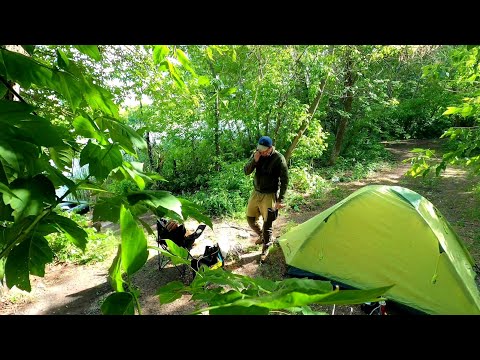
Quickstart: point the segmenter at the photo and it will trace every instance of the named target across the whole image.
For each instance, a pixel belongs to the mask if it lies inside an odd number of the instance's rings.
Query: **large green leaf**
[[[266,296],[238,300],[231,304],[233,306],[259,306],[271,309],[281,309],[308,305],[312,303],[331,304],[343,305],[350,304],[355,304],[372,301],[378,301],[381,296],[392,287],[390,286],[367,290],[355,290],[333,291],[325,293],[320,292],[316,294],[306,294],[300,290],[294,291],[292,289],[285,291],[281,290]]]
[[[104,301],[101,306],[102,314],[107,315],[135,315],[134,301],[134,297],[130,293],[124,292],[115,292],[117,293],[110,294]]]
[[[202,289],[208,284],[214,284],[218,285],[223,288],[228,287],[235,290],[243,292],[246,289],[254,288],[254,293],[258,295],[258,290],[257,279],[254,280],[248,277],[243,276],[232,273],[221,268],[220,269],[212,270],[206,267],[205,267],[200,270],[201,276],[196,276],[192,282],[191,287],[197,289]],[[275,286],[274,282],[269,280],[264,281],[269,281],[273,284],[269,287],[274,288]]]
[[[2,229],[2,234],[5,244],[12,244],[30,228],[32,224],[36,219],[36,216],[29,216],[14,222],[10,227],[6,227]],[[42,233],[37,233],[40,234]]]
[[[4,257],[5,258],[0,258],[0,285],[2,285],[3,287],[4,283],[3,281],[5,274],[5,266],[6,258]],[[1,245],[1,240],[0,243]],[[0,236],[1,238],[1,234]]]
[[[252,306],[248,307],[238,306],[231,306],[227,307],[222,307],[209,310],[209,315],[268,315],[269,309],[262,307]]]
[[[140,190],[144,190],[146,183],[141,173],[136,172],[136,171],[129,168],[127,162],[123,162],[122,167],[119,168],[120,172],[124,175],[125,179],[129,178],[135,182]]]
[[[118,108],[112,100],[112,95],[106,90],[97,85],[93,84],[89,84],[89,86],[85,88],[84,97],[88,104],[94,109],[98,109],[106,114],[116,118],[118,117]]]
[[[132,154],[136,153],[134,147],[138,148],[139,150],[143,150],[147,149],[147,144],[144,138],[133,129],[127,125],[115,119],[107,117],[101,117],[94,120],[102,131],[108,129],[110,136],[112,140],[117,142],[126,150]]]
[[[9,132],[13,137],[28,141],[36,145],[48,147],[58,146],[63,144],[62,136],[58,132],[56,128],[47,120],[38,116],[32,115],[26,113],[14,112],[16,113],[0,114],[0,125],[5,132]]]
[[[277,283],[277,288],[274,290],[285,291],[285,292],[292,291],[298,291],[307,294],[328,293],[333,291],[333,287],[330,281],[323,281],[319,280],[307,279],[289,278]]]
[[[55,189],[51,181],[45,175],[37,175],[32,178],[19,178],[14,180],[10,185],[10,189],[16,196],[12,196],[3,192],[3,199],[5,203],[10,205],[14,210],[13,215],[16,221],[21,218],[31,215],[35,216],[40,214],[46,206],[50,206],[55,204]]]
[[[190,266],[191,262],[189,259],[189,254],[187,250],[183,247],[181,247],[176,244],[171,240],[169,239],[165,239],[168,248],[168,252],[161,249],[160,250],[163,255],[169,257],[174,265],[178,265],[183,264]]]
[[[86,118],[82,116],[78,116],[73,120],[73,125],[77,133],[78,134],[87,138],[93,138],[103,142],[104,139],[102,134],[95,124],[91,120]]]
[[[86,55],[97,61],[101,61],[101,55],[100,53],[97,45],[74,45],[75,48]]]
[[[183,283],[179,281],[172,281],[167,284],[159,288],[156,293],[159,297],[160,304],[167,304],[172,302],[178,299],[182,296],[185,291],[185,287]]]
[[[70,60],[67,56],[62,50],[57,48],[56,50],[57,58],[57,65],[62,69],[67,70],[68,66],[69,66]]]
[[[160,207],[169,210],[173,211],[181,217],[182,213],[181,202],[174,196],[170,192],[164,191],[153,191],[133,192],[127,195],[127,199],[131,205],[135,205],[137,202],[142,201],[146,204],[154,208]]]
[[[83,182],[79,184],[77,188],[79,189],[88,190],[95,192],[111,193],[108,191],[101,187],[96,185],[89,182]]]
[[[29,264],[30,274],[43,277],[45,274],[45,264],[52,262],[54,254],[49,245],[46,239],[42,236],[34,236],[30,242],[29,255]]]
[[[202,222],[209,226],[209,227],[213,229],[213,224],[210,218],[202,213],[201,214],[202,209],[201,209],[191,201],[181,198],[176,198],[180,201],[182,208],[182,212],[184,219],[191,217],[195,219],[200,222]]]
[[[63,72],[57,71],[52,74],[52,78],[53,78],[56,84],[56,88],[59,93],[63,95],[70,105],[74,113],[81,104],[84,94],[89,85],[83,81],[75,78],[71,74]]]
[[[35,49],[35,45],[21,45],[26,52],[31,56],[33,55]]]
[[[29,252],[30,244],[30,239],[27,239],[12,249],[8,256],[6,261],[5,268],[6,282],[9,289],[15,286],[22,290],[30,292],[31,290],[31,286],[29,276],[29,264],[30,256]]]
[[[175,82],[179,87],[181,89],[187,92],[188,92],[188,89],[185,83],[178,73],[177,69],[175,67],[171,62],[167,60],[168,70]]]
[[[133,170],[133,172],[136,176],[140,176],[143,180],[145,183],[149,183],[155,180],[162,181],[167,181],[166,179],[157,173],[148,172],[144,172],[144,163],[140,162],[132,161],[128,162],[124,161],[123,163],[123,167],[126,168]]]
[[[57,128],[52,125],[47,119],[31,114],[33,110],[32,107],[16,101],[0,101],[0,125],[4,134],[3,138],[6,142],[10,138],[17,140],[27,141],[34,144],[45,146],[57,146],[63,144],[62,136],[58,133]]]
[[[20,84],[22,88],[29,89],[32,83],[42,87],[46,87],[52,89],[56,89],[56,85],[52,79],[52,69],[51,69],[44,65],[39,63],[31,58],[19,53],[9,51],[4,49],[0,49],[0,64],[3,63],[4,67],[0,66],[0,74],[8,79],[16,82]]]
[[[122,257],[121,258],[121,264],[126,273],[130,275],[134,274],[137,271],[143,266],[148,258],[147,242],[144,231],[137,224],[129,210],[122,206],[120,212],[121,243],[122,243],[121,250]]]
[[[14,171],[18,173],[23,172],[25,166],[30,167],[32,163],[38,156],[40,152],[39,147],[29,142],[22,141],[12,138],[4,133],[0,133],[0,160],[3,159]]]
[[[57,214],[52,213],[46,218],[46,222],[53,225],[59,232],[63,232],[69,241],[79,248],[83,251],[85,251],[88,236],[87,232],[83,229],[74,221],[66,217],[61,216]]]
[[[389,286],[381,287],[372,289],[362,290],[347,290],[337,291],[330,293],[322,299],[322,304],[335,304],[340,305],[357,304],[367,302],[374,302],[380,300],[385,293],[395,285],[391,285]]]
[[[185,69],[191,73],[196,77],[197,75],[191,65],[190,61],[184,52],[180,49],[176,49],[176,54],[178,59]]]
[[[94,222],[97,221],[109,221],[114,223],[118,223],[120,216],[120,209],[122,205],[123,201],[121,197],[117,196],[118,197],[99,197],[97,201],[94,206],[93,214],[92,218]]]
[[[154,179],[157,180],[162,180],[167,181],[157,174],[151,173],[147,174],[143,172],[143,163],[133,162],[128,162],[124,161],[122,165],[118,170],[123,174],[125,179],[131,179],[136,183],[140,190],[144,190],[147,183],[151,183]]]
[[[5,65],[0,67],[0,74],[12,81],[18,82],[22,87],[28,89],[34,84],[42,88],[47,88],[55,91],[65,97],[74,111],[79,105],[84,93],[90,89],[88,85],[78,79],[75,79],[71,74],[52,69],[43,64],[36,61],[32,58],[25,56],[21,54],[0,49],[0,64]]]
[[[0,115],[4,116],[9,114],[16,113],[20,113],[29,114],[34,110],[33,106],[26,103],[15,101],[10,101],[2,99],[0,99]]]
[[[68,186],[66,187],[74,193],[75,193],[76,188],[76,184],[71,180],[64,175],[63,174],[59,169],[52,166],[48,163],[44,163],[44,171],[49,175],[47,175],[56,188],[63,186]]]
[[[153,60],[155,65],[159,65],[162,61],[163,62],[166,56],[169,52],[169,48],[167,46],[163,45],[158,45],[154,47],[153,56]]]
[[[113,289],[117,292],[124,292],[123,284],[124,282],[122,278],[121,263],[121,245],[118,246],[117,254],[112,263],[108,271],[109,277],[109,282]]]
[[[73,149],[66,145],[58,146],[48,149],[49,154],[50,158],[54,162],[58,169],[63,170],[69,169],[72,167],[72,163],[74,155]]]
[[[0,182],[0,193],[4,193],[12,197],[17,197],[14,192],[12,192],[8,186],[2,182]]]
[[[83,149],[80,155],[80,167],[89,163],[89,171],[98,181],[102,181],[106,179],[111,171],[121,165],[123,160],[122,155],[117,145],[113,144],[107,147],[96,145],[89,141],[87,145]]]

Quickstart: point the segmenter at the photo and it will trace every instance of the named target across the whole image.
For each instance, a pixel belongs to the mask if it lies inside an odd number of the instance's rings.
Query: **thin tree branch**
[[[6,86],[8,90],[12,93],[22,102],[27,104],[27,103],[13,88],[1,75],[0,77],[0,81]],[[37,116],[39,115],[34,111],[33,110],[33,114]]]

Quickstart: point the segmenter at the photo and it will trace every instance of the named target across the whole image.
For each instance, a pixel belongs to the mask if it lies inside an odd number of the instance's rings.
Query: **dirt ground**
[[[476,262],[480,264],[480,251],[479,216],[471,216],[480,210],[480,205],[472,195],[472,186],[478,183],[479,178],[470,176],[464,170],[449,167],[442,178],[426,180],[406,178],[403,176],[409,166],[401,161],[412,156],[411,150],[418,147],[440,149],[439,140],[414,140],[385,143],[386,148],[393,153],[397,161],[397,166],[379,171],[361,181],[337,183],[338,191],[319,203],[313,201],[309,202],[298,212],[289,211],[281,214],[275,224],[274,235],[279,236],[287,225],[302,223],[329,207],[359,188],[368,184],[380,184],[405,186],[419,193],[432,202],[449,221],[469,248]],[[112,291],[107,279],[111,259],[104,262],[92,265],[52,264],[47,265],[44,277],[31,276],[32,291],[29,293],[15,289],[0,288],[0,315],[100,315],[100,304]],[[213,219],[213,230],[208,227],[196,242],[192,250],[192,256],[200,255],[206,246],[218,243],[223,251],[228,253],[226,268],[236,273],[252,277],[259,276],[267,277],[271,273],[282,274],[285,270],[285,265],[280,251],[272,252],[263,264],[259,264],[260,246],[255,246],[253,233],[245,222],[228,222]],[[151,250],[149,258],[145,266],[134,275],[134,282],[141,292],[140,303],[143,315],[164,315],[189,314],[194,308],[189,296],[184,296],[170,304],[160,305],[156,292],[158,288],[173,280],[179,280],[180,274],[176,267],[167,267],[159,271],[157,251]],[[324,306],[319,308],[329,314],[342,315],[364,315],[358,306]],[[195,230],[197,222],[186,222],[187,229]],[[153,238],[149,238],[150,245],[157,245]]]

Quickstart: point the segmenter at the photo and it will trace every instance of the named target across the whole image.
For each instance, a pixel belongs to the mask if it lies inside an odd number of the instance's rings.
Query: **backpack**
[[[224,266],[224,260],[219,246],[220,245],[216,244],[212,246],[206,246],[203,255],[196,259],[195,258],[191,260],[191,267],[197,272],[201,265],[205,265],[210,268],[213,269]]]

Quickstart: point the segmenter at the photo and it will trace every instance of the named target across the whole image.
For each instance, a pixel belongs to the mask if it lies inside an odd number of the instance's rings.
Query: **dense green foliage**
[[[93,208],[92,221],[119,222],[121,230],[117,254],[108,276],[116,293],[105,302],[104,312],[139,313],[138,294],[131,286],[131,276],[143,266],[148,255],[145,231],[153,232],[139,217],[148,212],[183,222],[190,216],[211,226],[210,216],[242,216],[252,185],[252,177],[243,175],[243,168],[260,135],[270,135],[279,151],[287,155],[291,178],[286,200],[291,209],[298,209],[304,195],[309,194],[319,198],[335,182],[359,179],[389,162],[389,157],[381,142],[387,140],[442,137],[450,139],[450,149],[439,160],[431,150],[417,150],[409,175],[427,175],[432,168],[438,174],[450,164],[461,164],[480,171],[480,154],[478,137],[480,51],[478,46],[281,45],[95,46],[11,46],[1,45],[0,50],[0,227],[0,278],[5,277],[7,286],[30,290],[30,274],[43,276],[47,262],[66,257],[75,246],[84,253],[74,261],[93,260],[94,245],[110,241],[86,227],[84,219],[68,217],[57,210],[57,204],[66,199],[88,200]]]

